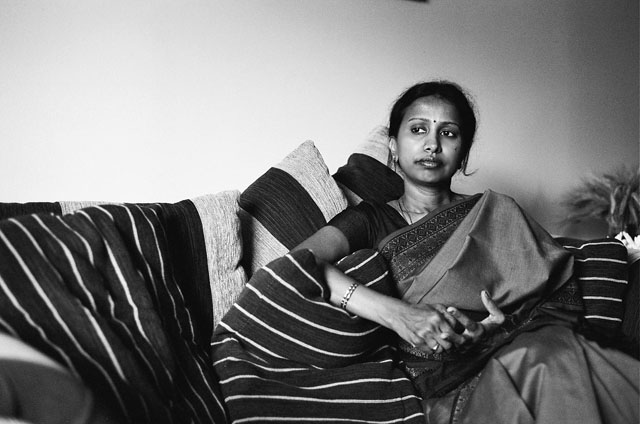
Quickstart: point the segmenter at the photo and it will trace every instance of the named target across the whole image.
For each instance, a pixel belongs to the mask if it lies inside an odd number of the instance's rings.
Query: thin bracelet
[[[355,291],[359,285],[360,284],[356,282],[351,285],[347,290],[344,295],[341,301],[340,306],[341,308],[346,310],[347,305],[352,295]]]

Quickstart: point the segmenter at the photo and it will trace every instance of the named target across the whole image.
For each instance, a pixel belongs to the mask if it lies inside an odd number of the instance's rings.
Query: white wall
[[[458,181],[457,188],[471,193],[489,187],[515,196],[550,232],[582,236],[586,229],[562,226],[561,196],[591,172],[603,172],[624,164],[637,168],[639,159],[638,54],[638,0],[539,0],[432,0],[425,4],[399,0],[320,0],[96,1],[0,0],[0,201],[106,200],[129,201],[174,201],[206,193],[245,187],[301,142],[314,139],[333,173],[373,127],[384,122],[392,101],[406,87],[420,80],[439,77],[455,80],[473,92],[480,111],[480,133],[470,167],[479,169],[475,175]]]

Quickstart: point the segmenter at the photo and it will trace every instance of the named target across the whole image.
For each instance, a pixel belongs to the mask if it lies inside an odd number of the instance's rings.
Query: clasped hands
[[[471,319],[454,307],[437,304],[410,304],[397,315],[393,328],[398,335],[415,347],[424,351],[439,352],[445,351],[465,345],[477,343],[483,336],[490,333],[505,321],[505,315],[497,306],[486,291],[482,291],[480,295],[483,304],[488,313],[487,317],[479,322]]]

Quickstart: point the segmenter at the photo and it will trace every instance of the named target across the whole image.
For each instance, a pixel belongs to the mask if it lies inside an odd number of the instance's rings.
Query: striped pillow
[[[627,251],[624,245],[618,240],[612,238],[598,239],[589,241],[566,238],[561,238],[557,241],[574,254],[575,266],[574,274],[581,292],[584,306],[584,316],[589,325],[612,330],[620,330],[624,312],[624,306],[623,302],[628,288],[628,274]]]
[[[347,201],[330,174],[324,160],[312,141],[306,141],[249,186],[240,196],[240,215],[243,239],[243,266],[249,275],[272,260],[282,256],[311,235],[347,206]]]
[[[350,205],[358,204],[362,199],[381,203],[385,203],[401,196],[403,192],[403,183],[401,177],[393,169],[393,164],[389,147],[388,131],[386,127],[381,126],[374,129],[369,135],[364,142],[357,147],[349,158],[347,164],[339,168],[333,176],[347,198]]]

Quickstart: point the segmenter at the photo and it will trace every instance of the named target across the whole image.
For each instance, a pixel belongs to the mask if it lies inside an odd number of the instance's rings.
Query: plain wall
[[[385,123],[390,105],[403,89],[420,80],[443,78],[456,81],[472,92],[479,110],[480,129],[469,167],[478,171],[472,177],[456,178],[455,189],[471,193],[489,188],[512,195],[552,233],[578,236],[603,234],[603,227],[565,226],[562,197],[591,174],[610,171],[624,165],[638,169],[639,156],[638,1],[550,0],[432,0],[425,4],[403,0],[365,0],[55,1],[0,0],[0,202],[72,200],[173,201],[228,189],[243,189],[305,139],[314,140],[332,172],[345,162],[350,153],[376,125]]]

